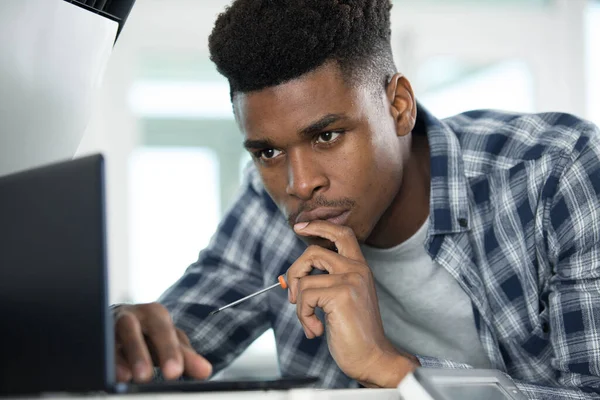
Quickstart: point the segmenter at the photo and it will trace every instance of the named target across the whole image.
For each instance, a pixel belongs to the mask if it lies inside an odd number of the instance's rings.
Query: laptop
[[[0,396],[44,393],[211,391],[282,389],[304,386],[317,381],[314,377],[293,377],[281,379],[248,381],[175,381],[135,385],[116,383],[115,376],[113,319],[108,306],[108,295],[104,169],[104,161],[102,155],[94,155],[0,177],[0,322]]]

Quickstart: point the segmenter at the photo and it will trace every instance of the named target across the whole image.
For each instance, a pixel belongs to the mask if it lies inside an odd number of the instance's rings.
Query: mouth
[[[296,219],[295,223],[304,222],[308,222],[316,220],[325,220],[334,224],[339,225],[344,225],[348,218],[350,211],[346,210],[323,208],[318,208],[309,212],[304,212],[300,213]]]

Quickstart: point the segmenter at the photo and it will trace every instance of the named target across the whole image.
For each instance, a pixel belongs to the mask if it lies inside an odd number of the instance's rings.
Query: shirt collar
[[[469,230],[470,222],[469,201],[468,192],[469,188],[465,172],[461,146],[456,134],[448,124],[436,118],[418,102],[417,120],[413,134],[427,133],[430,150],[431,181],[430,196],[430,227],[429,234],[433,235],[464,232]]]

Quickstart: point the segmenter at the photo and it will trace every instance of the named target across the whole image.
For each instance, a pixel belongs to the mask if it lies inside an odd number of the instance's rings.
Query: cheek
[[[370,182],[371,192],[378,194],[373,199],[374,203],[381,204],[387,208],[397,193],[401,185],[403,172],[403,162],[401,152],[397,150],[398,143],[391,143],[386,147],[380,148],[376,151],[372,161],[373,169],[372,178]]]
[[[360,157],[356,157],[356,167],[360,178],[353,181],[355,185],[360,185],[357,195],[361,206],[360,211],[355,229],[357,234],[363,239],[367,237],[381,216],[393,201],[401,187],[403,172],[403,157],[399,140],[395,134],[389,135],[385,137],[378,137],[372,136],[372,140],[364,145],[364,150]]]
[[[401,180],[404,160],[401,141],[403,140],[397,136],[393,130],[389,130],[374,137],[372,145],[373,149],[373,163],[376,173],[375,182],[386,187],[394,186],[394,182]]]
[[[396,135],[378,135],[368,132],[361,132],[356,134],[351,142],[346,144],[335,156],[327,160],[327,168],[334,191],[342,196],[352,197],[371,206],[377,202],[377,198],[394,188],[389,188],[390,180],[398,180],[401,175],[401,157]],[[344,193],[337,192],[340,188]]]
[[[282,212],[287,215],[289,210],[286,201],[289,197],[286,193],[287,181],[284,171],[276,171],[273,169],[262,169],[257,165],[256,167],[259,172],[265,189],[271,198]]]
[[[401,178],[402,164],[402,157],[397,140],[396,136],[382,138],[383,135],[372,135],[369,141],[365,141],[360,148],[355,150],[353,170],[356,172],[354,179],[356,182],[356,177],[365,186],[366,194],[370,193],[369,197],[373,197],[373,193],[379,193],[386,192],[386,188],[389,188],[391,181],[396,181]]]
[[[281,179],[278,177],[268,173],[261,173],[262,182],[266,190],[273,200],[278,203],[282,197],[282,193],[285,193],[285,188],[282,188]]]

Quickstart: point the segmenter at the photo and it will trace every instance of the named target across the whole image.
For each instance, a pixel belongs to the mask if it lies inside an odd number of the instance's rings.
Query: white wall
[[[395,45],[397,62],[409,78],[417,74],[418,67],[429,58],[441,55],[450,55],[474,62],[489,62],[495,60],[517,59],[525,61],[532,70],[535,81],[535,102],[537,111],[565,111],[581,116],[586,116],[586,90],[584,56],[585,49],[584,22],[588,0],[554,0],[551,7],[516,6],[515,3],[495,8],[472,2],[462,6],[452,6],[447,3],[434,8],[415,1],[415,6],[409,8],[398,5],[393,8],[393,20],[395,25],[392,29]],[[418,95],[418,85],[415,89]]]
[[[129,236],[127,200],[129,183],[127,179],[128,161],[129,154],[138,144],[138,128],[136,119],[129,110],[128,99],[129,88],[134,77],[135,54],[130,51],[130,38],[126,35],[122,35],[113,51],[105,76],[102,89],[97,98],[97,104],[86,133],[78,150],[78,155],[99,152],[104,154],[106,161],[107,220],[108,230],[110,303],[127,302],[129,298],[129,277],[128,260]]]

